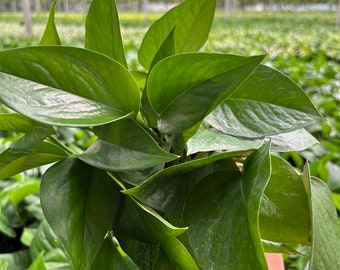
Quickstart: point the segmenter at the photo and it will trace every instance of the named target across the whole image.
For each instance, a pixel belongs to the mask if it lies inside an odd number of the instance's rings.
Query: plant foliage
[[[294,253],[297,244],[310,248],[309,269],[329,269],[340,266],[340,237],[338,220],[329,189],[319,179],[310,177],[308,163],[302,173],[298,172],[276,153],[308,148],[317,142],[304,128],[321,120],[321,116],[301,88],[280,72],[262,64],[265,55],[251,56],[198,52],[208,37],[216,5],[215,1],[185,0],[154,23],[146,34],[137,55],[145,70],[134,71],[127,68],[115,1],[93,0],[86,21],[85,48],[62,46],[54,21],[54,4],[40,45],[0,51],[0,99],[8,112],[1,114],[0,130],[20,135],[8,142],[3,141],[5,148],[0,155],[0,173],[2,189],[0,195],[0,232],[10,238],[16,237],[16,218],[20,217],[26,232],[22,241],[30,249],[0,255],[0,266],[4,269],[26,268],[37,269],[267,269],[264,252]],[[24,217],[33,210],[25,208],[24,202],[37,199],[36,191],[40,189],[41,214],[38,209],[31,224]],[[42,170],[42,180],[23,181],[18,174],[45,165],[52,164]],[[74,143],[67,139],[67,128],[74,128],[87,138],[85,143]],[[15,218],[9,214],[13,206],[18,214]]]

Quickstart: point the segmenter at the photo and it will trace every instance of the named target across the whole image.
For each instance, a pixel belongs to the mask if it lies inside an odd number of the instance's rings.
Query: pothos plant
[[[22,134],[0,154],[0,179],[7,179],[29,169],[52,163],[42,176],[40,190],[40,200],[45,219],[36,230],[30,248],[30,269],[233,269],[267,269],[264,252],[294,253],[299,244],[309,249],[309,269],[336,269],[340,267],[340,237],[338,220],[330,192],[324,182],[310,176],[307,161],[303,172],[298,172],[280,156],[280,152],[305,149],[317,142],[304,128],[314,122],[321,120],[320,115],[302,90],[290,79],[278,71],[261,64],[266,55],[244,56],[198,52],[208,37],[217,1],[185,0],[152,24],[144,38],[138,52],[138,59],[143,68],[138,71],[130,70],[126,61],[115,1],[109,0],[93,0],[86,19],[85,48],[62,46],[54,21],[55,2],[52,6],[46,29],[38,46],[0,51],[0,101],[13,112],[0,114],[0,128]],[[59,134],[67,127],[75,127],[90,134],[89,146],[83,149],[59,138]]]

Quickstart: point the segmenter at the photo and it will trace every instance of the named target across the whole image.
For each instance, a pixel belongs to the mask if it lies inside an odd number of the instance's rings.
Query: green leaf
[[[69,159],[60,162],[49,168],[43,176],[41,187],[41,203],[43,211],[47,220],[63,244],[71,259],[74,269],[89,269],[92,264],[99,249],[104,241],[104,237],[111,226],[119,205],[120,194],[113,180],[103,171],[95,169],[76,159]]]
[[[300,129],[292,131],[285,133],[283,133],[272,136],[267,137],[271,139],[272,145],[272,151],[281,152],[301,151],[311,147],[316,144],[319,143],[317,139],[310,134],[309,132],[304,129]]]
[[[17,235],[15,230],[9,226],[9,222],[8,217],[1,212],[0,213],[0,232],[3,234],[9,236],[7,237],[15,238]]]
[[[0,260],[6,260],[7,262],[7,269],[10,270],[20,270],[27,269],[29,266],[31,262],[31,261],[28,250],[21,250],[23,251],[18,251],[11,253],[4,254],[0,254]]]
[[[30,133],[35,125],[35,122],[31,119],[23,115],[15,113],[8,113],[4,114],[0,114],[0,130],[15,131],[13,132],[24,133]]]
[[[39,45],[61,45],[61,43],[56,27],[54,19],[56,5],[56,1],[54,1],[51,6],[51,7],[47,24],[45,30],[41,39],[39,43]]]
[[[163,59],[167,57],[175,54],[174,33],[176,27],[176,25],[172,31],[171,31],[162,44],[160,48],[156,54],[152,62],[151,67],[151,68],[156,64]]]
[[[28,269],[29,270],[37,270],[35,269],[43,270],[47,270],[47,268],[45,264],[43,256],[44,256],[44,251],[42,251],[39,255],[33,262]]]
[[[181,228],[173,226],[152,209],[146,206],[127,196],[126,196],[123,201],[120,209],[114,224],[114,230],[127,236],[140,241],[153,244],[159,244],[164,242],[171,238],[175,237],[185,232],[188,228]]]
[[[266,188],[261,202],[260,219],[260,224],[261,238],[276,242],[301,244],[310,245],[310,232],[311,228],[310,211],[308,197],[301,177],[289,163],[281,158],[276,156],[271,156],[272,172],[270,179]]]
[[[195,258],[201,269],[267,269],[264,253],[259,233],[258,222],[258,217],[261,199],[271,171],[269,153],[269,144],[267,144],[257,150],[247,158],[242,175],[229,174],[229,171],[221,171],[215,174],[210,175],[196,186],[192,192],[185,209],[185,219],[186,223],[189,227],[188,233],[189,242],[195,256]]]
[[[313,222],[312,235],[312,250],[309,269],[336,269],[340,268],[340,252],[339,248],[340,244],[340,226],[339,221],[330,190],[322,180],[312,177],[311,180],[311,198]]]
[[[153,63],[154,64],[156,59],[160,60],[160,56],[169,54],[168,46],[173,42],[175,53],[192,52],[198,51],[205,42],[208,36],[214,15],[216,4],[215,0],[206,1],[204,0],[187,0],[169,11],[151,26],[143,39],[138,55],[140,63],[149,71]],[[170,43],[169,36],[172,41]]]
[[[42,142],[31,149],[23,150],[19,150],[10,148],[0,154],[0,179],[4,179],[17,174],[26,170],[30,169],[61,160],[69,157],[69,155],[53,144],[46,142]]]
[[[195,261],[184,245],[176,238],[172,238],[168,239],[167,240],[163,242],[161,246],[163,250],[164,250],[171,262],[172,262],[176,269],[191,270],[199,270],[199,269]]]
[[[123,66],[110,58],[98,53],[88,50],[79,48],[59,46],[40,46],[36,47],[30,47],[1,51],[0,54],[0,71],[12,75],[65,91],[72,94],[112,107],[116,111],[120,111],[124,115],[133,112],[137,115],[140,103],[140,95],[137,83],[131,73]]]
[[[2,91],[0,97],[0,101],[14,110],[35,120],[49,125],[72,126],[93,126],[105,124],[129,116],[129,113],[126,113],[104,104],[54,88],[46,87],[42,85],[37,85],[29,81],[0,73],[0,87]]]
[[[88,12],[86,20],[85,43],[85,47],[92,50],[102,53],[121,63],[123,66],[127,67],[127,63],[125,57],[121,34],[120,31],[119,20],[116,6],[115,1],[107,0],[93,0]]]
[[[203,179],[213,173],[217,173],[220,171],[227,171],[231,175],[237,174],[238,170],[231,158],[236,157],[244,152],[238,152],[217,154],[212,156],[191,161],[181,164],[169,167],[155,174],[140,185],[134,188],[124,191],[124,193],[131,195],[154,209],[162,211],[169,215],[179,218],[181,219],[184,207],[190,193],[196,184]]]
[[[129,119],[125,119],[108,125],[99,127],[95,129],[95,132],[99,138],[87,151],[82,154],[78,155],[78,158],[95,167],[112,171],[130,171],[144,169],[166,163],[178,158],[177,156],[162,150],[146,130],[133,120]]]
[[[7,270],[8,268],[8,262],[4,259],[0,259],[0,270]]]
[[[223,150],[236,151],[240,151],[259,148],[263,144],[263,140],[247,140],[235,137],[225,134],[213,129],[203,129],[198,131],[195,135],[188,140],[187,145],[187,155],[190,155],[199,152],[219,151]]]
[[[139,268],[131,261],[130,265],[123,259],[121,254],[120,253],[117,249],[117,248],[109,238],[110,237],[106,237],[96,257],[91,269],[94,270],[117,270],[115,269],[124,270],[138,270]],[[125,255],[128,257],[126,254]]]
[[[235,136],[255,138],[278,134],[295,130],[302,128],[314,122],[321,120],[321,116],[317,111],[302,89],[287,77],[281,73],[275,70],[265,66],[260,66],[230,97],[207,117],[206,121],[215,128],[227,134]]]
[[[12,192],[10,197],[12,202],[16,205],[20,203],[22,201],[29,195],[36,193],[38,193],[40,188],[40,181],[33,179],[31,180],[27,180],[20,183],[19,184],[16,190]]]
[[[151,71],[147,83],[147,93],[152,107],[159,116],[158,125],[158,129],[163,133],[168,133],[172,134],[181,132],[193,126],[199,122],[217,106],[235,91],[235,90],[262,61],[264,56],[245,57],[223,54],[197,53],[191,53],[189,54],[182,54],[169,57],[159,62]]]

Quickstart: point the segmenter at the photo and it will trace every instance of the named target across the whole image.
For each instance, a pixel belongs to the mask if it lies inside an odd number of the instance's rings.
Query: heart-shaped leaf
[[[0,54],[0,71],[12,75],[65,91],[81,97],[107,105],[117,111],[127,114],[133,112],[137,115],[140,103],[140,95],[137,83],[132,75],[127,69],[117,62],[110,58],[98,53],[88,50],[79,48],[59,46],[40,46],[36,47],[30,47],[1,51]]]
[[[110,228],[117,211],[119,203],[121,197],[119,191],[114,182],[105,172],[93,168],[77,159],[68,159],[54,165],[47,170],[43,177],[41,185],[41,203],[43,211],[48,222],[62,242],[71,259],[72,264],[75,269],[90,269],[97,253],[104,241],[104,237]]]
[[[14,110],[35,120],[49,125],[72,126],[80,127],[85,126],[93,126],[105,124],[128,116],[130,115],[105,104],[85,98],[58,89],[36,84],[26,80],[0,73],[0,90],[1,88],[0,101]]]
[[[51,6],[48,20],[45,30],[41,39],[39,43],[39,45],[61,45],[61,43],[58,32],[57,31],[54,19],[55,15],[56,1],[54,1]]]
[[[235,91],[262,61],[264,56],[244,57],[231,55],[200,53],[192,53],[188,54],[182,54],[169,57],[159,62],[151,71],[147,83],[147,94],[151,105],[155,111],[159,116],[158,125],[158,129],[163,133],[173,134],[181,132],[193,126],[199,122],[217,106]]]
[[[214,15],[216,4],[216,0],[211,0],[207,1],[203,0],[186,0],[169,11],[152,25],[146,33],[140,48],[138,55],[140,62],[148,71],[157,61],[163,58],[159,56],[168,56],[173,51],[168,49],[173,47],[176,54],[184,52],[193,52],[198,51],[205,42],[208,36]]]
[[[267,269],[262,244],[260,238],[258,226],[258,218],[260,203],[265,187],[270,176],[270,171],[269,144],[265,144],[248,157],[242,174],[236,175],[222,170],[218,173],[209,175],[194,188],[185,209],[185,220],[187,225],[189,225],[188,235],[189,241],[197,262],[202,269]],[[242,235],[242,241],[239,240]]]

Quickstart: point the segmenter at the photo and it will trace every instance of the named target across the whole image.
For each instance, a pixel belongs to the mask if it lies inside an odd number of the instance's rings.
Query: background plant
[[[339,240],[337,218],[329,191],[320,180],[310,177],[307,164],[300,174],[283,159],[271,153],[305,149],[317,142],[303,127],[320,120],[320,116],[302,90],[282,73],[261,64],[264,56],[243,57],[234,55],[209,53],[195,53],[204,43],[209,32],[215,7],[213,0],[207,8],[205,1],[185,1],[152,25],[144,38],[138,54],[143,70],[129,71],[124,53],[115,5],[109,1],[94,1],[86,19],[85,49],[62,46],[54,24],[54,5],[39,47],[29,47],[1,52],[1,101],[18,113],[2,113],[1,129],[27,134],[16,138],[1,155],[1,178],[6,179],[22,171],[59,160],[43,174],[40,192],[44,216],[34,216],[33,222],[21,224],[34,227],[28,234],[30,239],[22,241],[31,248],[23,252],[4,255],[3,265],[37,268],[117,269],[215,269],[234,268],[266,269],[263,250],[292,253],[297,243],[310,248],[310,268],[325,269],[339,264],[336,247]],[[26,199],[37,189],[29,189],[22,198]],[[10,231],[9,216],[2,226]],[[97,18],[113,18],[109,23]],[[77,133],[67,131],[70,125]],[[191,17],[182,16],[190,11]]]

